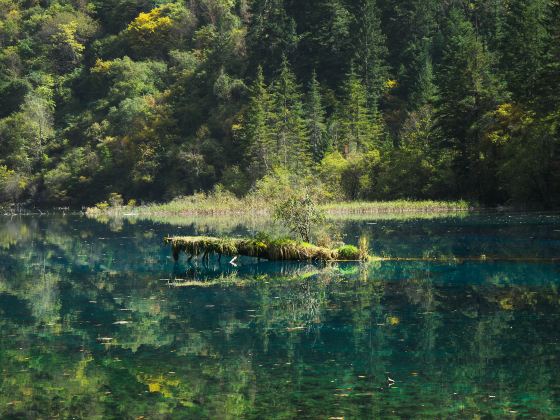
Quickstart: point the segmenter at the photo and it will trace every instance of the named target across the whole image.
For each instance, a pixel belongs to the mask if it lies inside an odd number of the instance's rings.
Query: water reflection
[[[0,418],[76,418],[323,418],[523,416],[551,417],[560,415],[559,342],[560,297],[557,264],[466,262],[386,262],[326,265],[261,263],[243,259],[237,268],[227,262],[189,265],[185,259],[175,265],[160,239],[177,228],[169,225],[139,222],[116,227],[77,217],[25,218],[5,219],[0,228]],[[518,215],[513,219],[501,216],[425,221],[339,222],[348,239],[364,233],[372,235],[374,246],[392,255],[452,254],[471,255],[473,250],[500,255],[552,256],[558,249],[557,218]],[[236,225],[229,233],[244,235],[251,227]],[[195,223],[180,228],[185,233],[197,233]]]

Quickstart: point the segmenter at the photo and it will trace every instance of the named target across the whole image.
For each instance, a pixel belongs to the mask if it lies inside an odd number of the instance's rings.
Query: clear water
[[[560,263],[537,259],[560,257],[560,216],[520,215],[484,215],[428,220],[340,221],[337,225],[349,243],[366,233],[376,254],[415,257],[453,256],[464,257],[486,255],[493,258],[535,258],[527,261],[418,261],[328,265],[261,263],[242,258],[238,267],[213,261],[207,266],[173,262],[160,240],[168,233],[214,233],[247,234],[248,227],[231,222],[225,227],[209,222],[178,227],[147,222],[106,224],[76,216],[1,218],[0,227],[0,418],[113,418],[118,419],[221,418],[387,418],[560,417]]]

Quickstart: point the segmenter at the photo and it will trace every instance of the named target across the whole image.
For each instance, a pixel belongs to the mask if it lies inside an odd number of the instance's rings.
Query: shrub
[[[359,249],[355,246],[351,245],[345,245],[339,248],[338,249],[338,259],[343,260],[357,260],[361,259],[361,253]]]
[[[98,203],[94,206],[98,209],[103,211],[108,209],[110,205],[105,201]]]
[[[118,193],[111,193],[108,198],[108,202],[111,207],[122,207],[124,203],[124,201],[122,195]]]
[[[274,218],[279,221],[283,222],[292,232],[296,234],[304,241],[309,242],[311,231],[314,226],[324,221],[325,217],[324,213],[319,209],[316,203],[308,192],[306,191],[301,194],[294,193],[286,198],[278,201],[274,207]]]

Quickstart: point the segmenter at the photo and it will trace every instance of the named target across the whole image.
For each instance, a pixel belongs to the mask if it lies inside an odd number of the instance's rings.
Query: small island
[[[165,243],[171,245],[174,259],[178,261],[181,251],[189,256],[189,260],[196,256],[207,260],[211,255],[217,255],[220,259],[222,255],[230,257],[245,256],[276,261],[366,261],[371,259],[365,247],[358,247],[351,245],[344,245],[337,248],[330,248],[314,245],[308,242],[289,239],[280,239],[222,238],[200,236],[196,237],[188,236],[177,236],[164,238]]]

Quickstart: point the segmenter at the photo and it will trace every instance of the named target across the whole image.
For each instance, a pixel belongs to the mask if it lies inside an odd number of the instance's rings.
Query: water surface
[[[190,264],[183,258],[176,265],[160,241],[167,234],[251,234],[257,226],[235,221],[197,221],[179,226],[145,221],[104,223],[78,216],[48,216],[2,217],[0,225],[0,418],[249,418],[385,418],[560,417],[560,265],[545,259],[560,257],[560,216],[532,214],[488,214],[423,220],[337,220],[336,227],[348,242],[356,242],[361,234],[369,237],[375,254],[405,257],[453,257],[532,258],[526,261],[390,261],[367,264],[335,264],[324,266],[301,263],[260,263],[242,258],[236,268],[226,261]]]

